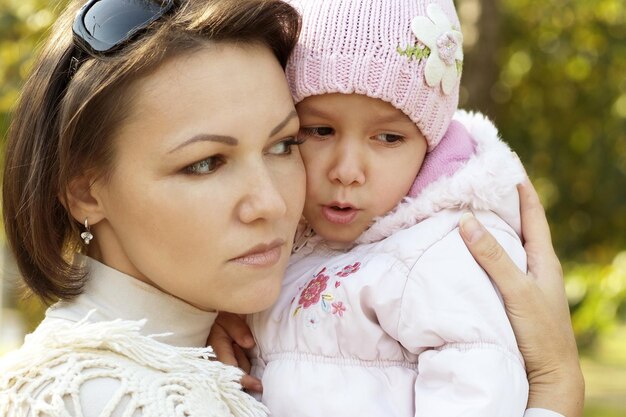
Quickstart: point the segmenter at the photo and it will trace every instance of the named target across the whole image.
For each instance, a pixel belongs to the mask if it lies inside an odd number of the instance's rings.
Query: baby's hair
[[[132,83],[152,72],[167,60],[182,54],[189,53],[215,43],[230,43],[244,48],[253,45],[263,45],[271,49],[283,68],[296,42],[300,26],[299,14],[291,7],[279,0],[177,0],[174,11],[151,24],[139,38],[112,55],[100,58],[88,57],[74,74],[70,62],[75,52],[72,36],[72,24],[76,13],[85,0],[75,0],[63,13],[54,26],[22,91],[20,99],[13,114],[7,142],[3,181],[3,215],[7,238],[23,279],[31,291],[47,302],[74,297],[81,293],[85,280],[85,271],[73,263],[74,255],[83,251],[78,224],[62,204],[70,182],[82,174],[92,172],[107,180],[115,159],[115,150],[111,140],[132,104]]]

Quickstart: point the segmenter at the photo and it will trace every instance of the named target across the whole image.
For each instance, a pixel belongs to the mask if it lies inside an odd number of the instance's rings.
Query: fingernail
[[[263,392],[263,387],[261,383],[256,383],[252,385],[252,390],[256,392],[261,393]]]
[[[460,224],[461,232],[466,239],[470,243],[474,243],[483,236],[483,232],[484,230],[482,226],[476,219],[472,213],[467,212],[462,215],[460,220]]]
[[[254,338],[251,336],[245,336],[244,339],[244,343],[247,345],[244,347],[253,347],[255,344]]]

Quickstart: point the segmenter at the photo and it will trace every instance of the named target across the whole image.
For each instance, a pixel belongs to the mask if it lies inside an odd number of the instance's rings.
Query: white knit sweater
[[[35,332],[28,336],[20,349],[5,356],[0,362],[0,417],[92,417],[251,416],[266,416],[267,409],[240,390],[241,370],[207,359],[213,356],[212,349],[203,347],[216,314],[205,312],[87,257],[89,280],[82,295],[70,302],[60,302],[51,307]]]

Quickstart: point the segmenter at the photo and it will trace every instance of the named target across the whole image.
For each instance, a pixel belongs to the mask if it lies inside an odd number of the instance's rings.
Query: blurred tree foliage
[[[478,29],[494,27],[495,36],[486,39],[487,50],[483,50],[482,33],[468,53],[466,81],[471,82],[480,77],[481,91],[466,83],[468,108],[480,108],[495,119],[504,137],[520,156],[540,190],[552,224],[555,243],[561,256],[569,260],[609,262],[618,250],[626,246],[626,3],[622,0],[555,0],[547,2],[528,0],[460,0],[460,4],[480,4],[485,12],[478,24]],[[493,79],[484,81],[485,73]]]
[[[9,125],[10,113],[19,95],[20,88],[28,74],[36,54],[38,45],[45,36],[46,32],[68,0],[53,1],[43,0],[0,0],[0,138],[4,138]],[[32,330],[41,319],[44,307],[35,297],[16,297],[15,303],[23,314],[28,328]],[[4,272],[0,279],[9,279],[13,278],[12,274]],[[22,286],[11,284],[5,287],[14,288],[19,288]],[[4,145],[0,149],[4,150]]]
[[[598,333],[611,326],[626,303],[626,274],[624,249],[626,244],[626,3],[622,0],[554,0],[543,2],[532,0],[456,0],[465,33],[466,59],[461,101],[463,107],[482,110],[495,120],[505,138],[522,158],[547,207],[556,248],[564,262],[576,331],[582,343],[590,343]],[[30,67],[37,44],[66,0],[51,3],[45,0],[0,0],[0,135],[4,136],[10,111],[18,96],[20,87]]]
[[[566,287],[572,309],[572,320],[580,347],[584,348],[590,346],[599,334],[612,330],[617,321],[625,322],[626,318],[626,278],[626,251],[618,254],[611,263],[605,265],[601,264],[583,264],[577,263],[566,265],[567,275]]]
[[[66,1],[51,2],[44,0],[0,0],[0,134],[4,137],[8,124],[8,116],[19,94],[19,89],[28,73],[36,52],[36,47]]]

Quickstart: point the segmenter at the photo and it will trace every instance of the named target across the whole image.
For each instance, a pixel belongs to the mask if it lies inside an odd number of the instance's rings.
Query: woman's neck
[[[83,263],[87,269],[87,281],[82,294],[73,300],[60,302],[51,307],[45,315],[49,318],[55,318],[73,321],[79,321],[92,311],[89,321],[109,321],[118,319],[129,320],[138,320],[147,319],[141,333],[145,335],[157,334],[162,335],[158,340],[175,346],[198,347],[205,346],[207,337],[217,313],[203,311],[148,284],[88,257],[80,256],[78,261]]]

